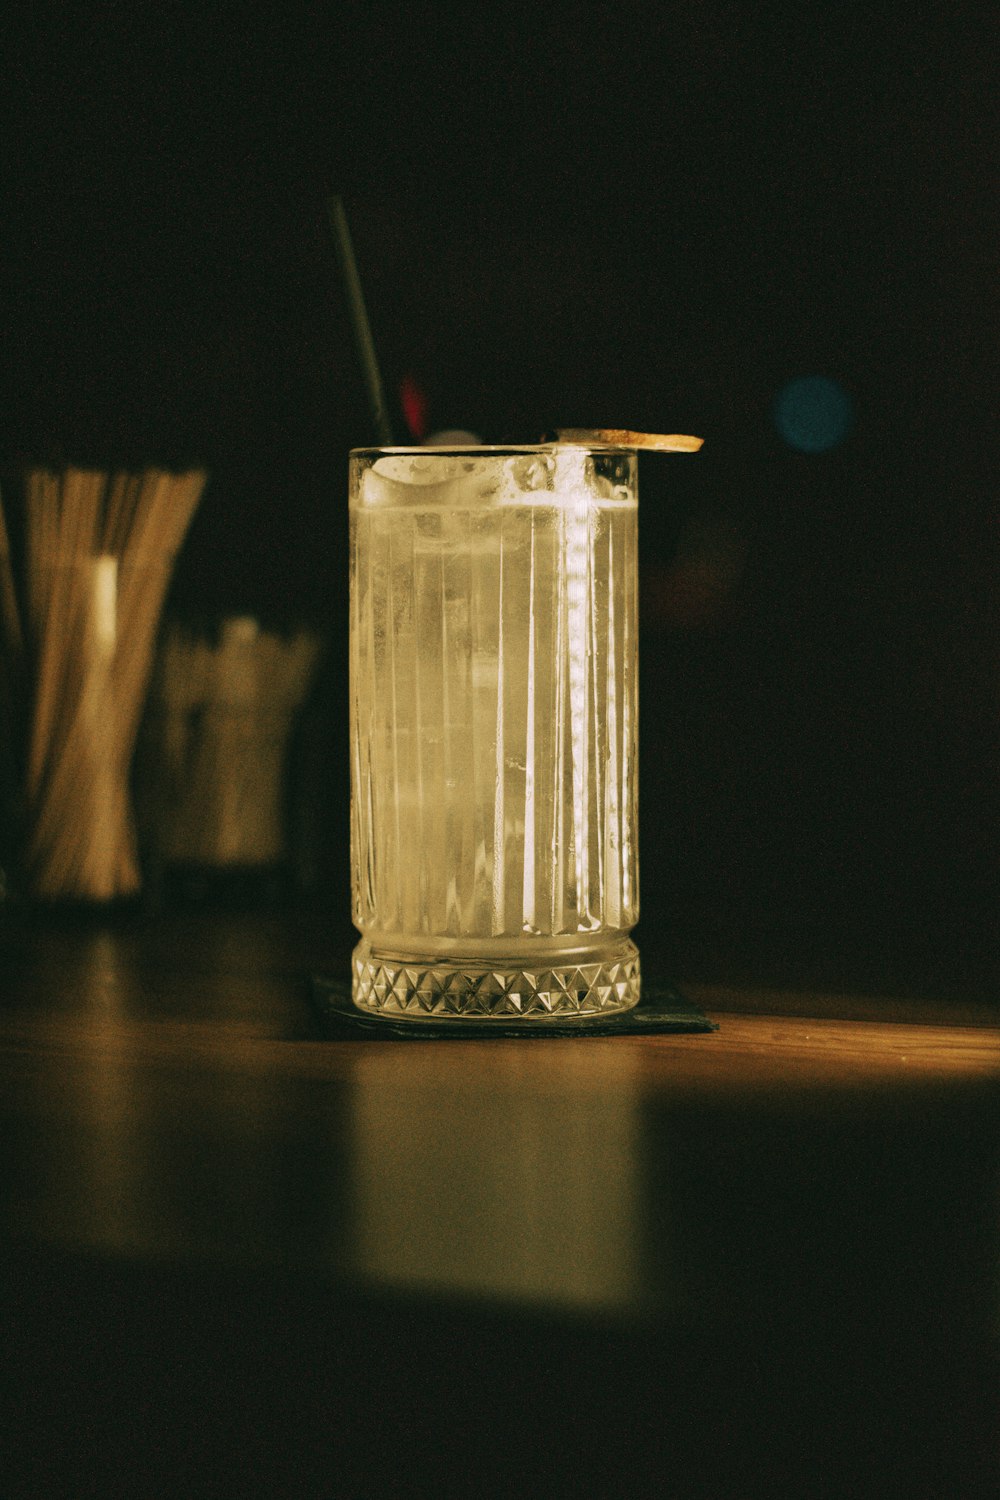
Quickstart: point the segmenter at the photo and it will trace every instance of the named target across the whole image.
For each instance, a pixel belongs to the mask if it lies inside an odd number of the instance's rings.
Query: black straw
[[[377,440],[382,446],[393,446],[394,439],[385,399],[383,386],[347,220],[342,200],[338,195],[330,198],[328,206],[332,231],[339,261],[358,354],[367,390],[370,411]]]

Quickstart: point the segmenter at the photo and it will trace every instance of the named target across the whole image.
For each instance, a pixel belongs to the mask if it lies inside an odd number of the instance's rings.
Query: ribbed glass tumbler
[[[468,1026],[580,1022],[632,1008],[639,998],[639,958],[629,933],[638,917],[637,812],[637,497],[635,452],[614,447],[559,444],[520,448],[355,450],[350,461],[350,700],[353,920],[363,937],[354,954],[353,1001],[367,1013]]]

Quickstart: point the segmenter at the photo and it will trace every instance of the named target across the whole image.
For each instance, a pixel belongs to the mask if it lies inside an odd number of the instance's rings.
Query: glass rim
[[[572,450],[590,452],[631,454],[636,451],[633,446],[608,442],[573,442],[552,440],[554,441],[524,444],[429,445],[398,445],[354,447],[349,450],[349,458],[361,458],[395,456],[421,456],[447,457],[476,456],[497,457],[533,453],[546,453]]]

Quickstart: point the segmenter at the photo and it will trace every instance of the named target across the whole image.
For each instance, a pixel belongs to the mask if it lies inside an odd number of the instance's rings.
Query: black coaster
[[[572,1023],[548,1022],[532,1025],[492,1020],[468,1025],[436,1020],[407,1020],[371,1015],[356,1008],[352,1000],[351,982],[315,976],[312,983],[313,1004],[327,1039],[379,1039],[388,1041],[435,1040],[545,1039],[657,1033],[706,1033],[718,1030],[718,1025],[707,1018],[700,1008],[669,987],[644,984],[640,1004],[624,1014]]]

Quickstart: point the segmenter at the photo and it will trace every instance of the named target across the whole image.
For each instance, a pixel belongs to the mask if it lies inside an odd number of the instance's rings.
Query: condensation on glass
[[[354,998],[364,1010],[422,1019],[544,1023],[629,1009],[639,998],[639,957],[628,935],[638,916],[637,815],[637,499],[635,454],[621,449],[555,444],[531,449],[356,450],[350,460],[350,702],[353,920],[363,937],[354,955]]]

